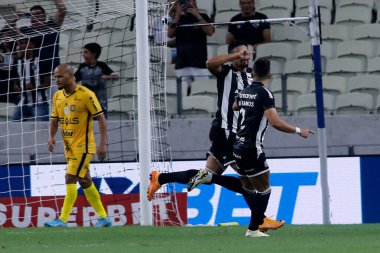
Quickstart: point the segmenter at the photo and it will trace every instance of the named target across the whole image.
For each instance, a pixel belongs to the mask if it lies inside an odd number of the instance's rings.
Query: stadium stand
[[[359,0],[361,1],[353,0],[340,0],[338,1],[337,2],[337,8],[340,8],[350,6],[364,6],[369,8],[373,8],[374,6],[374,0]]]
[[[324,89],[324,93],[335,97],[355,93],[369,93],[376,101],[380,84],[376,80],[380,74],[380,28],[379,1],[369,0],[335,0],[320,0],[319,4],[322,18],[322,34],[323,40],[321,51]],[[272,60],[271,67],[274,78],[270,87],[274,93],[281,93],[281,75],[287,75],[287,92],[291,95],[298,95],[303,96],[315,92],[311,45],[306,34],[296,27],[289,26],[285,23],[280,25],[272,25],[272,43],[258,45],[256,57],[268,57]],[[60,55],[62,62],[67,62],[76,67],[82,62],[82,48],[84,44],[95,41],[104,47],[99,60],[106,60],[115,72],[120,73],[121,78],[130,78],[136,75],[129,66],[135,64],[134,41],[128,41],[128,37],[135,37],[135,30],[123,30],[125,23],[133,22],[129,16],[115,20],[111,20],[94,25],[91,32],[87,32],[83,35],[84,30],[78,29],[62,30],[60,38]],[[266,0],[256,0],[256,9],[271,18],[276,17],[304,16],[308,15],[309,0],[286,0],[282,1]],[[202,12],[215,17],[215,22],[227,22],[235,15],[240,13],[239,1],[223,0],[203,0],[198,2],[198,7]],[[227,52],[226,38],[227,26],[217,26],[215,34],[208,38],[208,57]],[[176,101],[176,94],[175,65],[169,62],[166,67],[167,85],[167,94]],[[191,96],[209,95],[216,99],[216,90],[215,79],[210,79],[204,87],[196,82]],[[161,55],[165,51],[158,47],[151,48],[151,54],[157,55],[157,62],[161,61],[165,56]],[[41,1],[48,14],[54,14],[55,10],[52,6],[51,1]],[[109,93],[116,97],[120,96],[120,89],[116,93],[116,85],[110,83]],[[75,17],[76,10],[73,5],[67,4],[68,16]],[[130,87],[121,86],[122,92],[128,98],[133,95],[130,91]],[[18,22],[19,27],[30,23],[28,18],[21,18]],[[100,7],[100,13],[107,13],[109,6],[103,3]],[[66,22],[73,22],[71,18],[64,22],[63,27],[71,25]],[[298,111],[295,104],[287,106]],[[171,111],[175,113],[177,104],[173,102],[175,108]],[[33,6],[33,1],[28,1],[29,6]],[[300,26],[308,27],[307,22]],[[172,52],[168,50],[169,60]],[[162,3],[167,0],[157,0]],[[375,105],[375,101],[372,106],[372,111]],[[5,22],[0,21],[0,26]],[[100,36],[99,33],[107,33]],[[352,110],[346,110],[346,114]]]
[[[256,3],[256,9],[260,12],[262,12],[267,9],[284,9],[289,11],[292,12],[294,7],[293,0],[284,0],[280,1],[272,0],[257,0]]]
[[[302,76],[309,77],[313,76],[313,63],[311,59],[298,59],[294,60],[291,60],[287,61],[284,67],[284,74],[288,75],[289,76]],[[323,66],[322,69],[324,69]]]
[[[324,76],[322,77],[323,83],[323,90],[324,94],[328,94],[332,95],[336,97],[341,94],[343,94],[347,92],[347,81],[345,77],[341,76]],[[313,77],[310,82],[309,92],[311,93],[315,92],[315,81]]]
[[[336,113],[339,114],[368,114],[373,112],[374,106],[374,101],[372,96],[368,94],[360,93],[348,93],[340,95],[336,98]]]
[[[362,24],[364,25],[360,25],[353,27],[353,31],[352,33],[353,35],[352,39],[357,40],[373,40],[377,43],[380,39],[380,26],[377,24]]]
[[[215,3],[215,8],[217,13],[219,13],[227,11],[240,11],[239,1],[223,0],[216,0]]]
[[[349,33],[349,29],[347,26],[339,25],[325,25],[324,27],[323,25],[321,29],[322,33],[322,37],[323,41],[322,44],[327,41],[338,42],[348,41],[351,33]]]
[[[205,95],[213,97],[216,101],[218,97],[216,83],[215,79],[210,79],[208,80],[198,80],[193,82],[192,85],[191,96],[201,95]]]
[[[304,42],[309,41],[308,35],[303,32],[303,31],[296,27],[289,27],[285,26],[280,28],[276,27],[272,29],[272,41],[283,42]]]
[[[305,94],[308,92],[309,86],[309,81],[307,78],[299,77],[289,77],[288,79],[287,77],[286,85],[287,89],[286,90],[287,94],[292,95],[298,95]],[[270,90],[275,94],[281,94],[282,92],[282,80],[279,78],[274,78],[271,82],[270,86]]]
[[[326,68],[326,73],[329,74],[345,76],[347,77],[356,75],[358,72],[362,73],[366,71],[366,61],[363,59],[358,58],[354,57],[345,57],[343,58],[331,59],[327,61]]]
[[[210,45],[222,45],[226,44],[227,28],[228,27],[216,27],[215,32],[211,37],[208,37],[208,42],[206,42]]]
[[[12,120],[11,119],[11,118],[13,114],[15,107],[14,105],[6,103],[0,102],[0,121]]]
[[[347,5],[336,10],[335,23],[336,24],[340,24],[349,26],[363,24],[367,24],[371,22],[372,18],[372,8],[362,5]]]
[[[294,115],[295,110],[295,106],[296,96],[287,94],[286,96],[287,100],[287,105],[286,103],[287,109],[286,107],[287,115]],[[283,103],[282,94],[276,93],[278,94],[274,94],[276,108],[279,114],[281,115],[285,114],[282,112],[284,112]]]
[[[380,57],[375,57],[377,58],[369,59],[368,63],[367,72],[370,74],[380,74]]]
[[[366,60],[374,57],[376,53],[376,49],[375,44],[370,41],[364,40],[358,40],[356,41],[347,41],[339,43],[337,47],[337,58],[348,57],[356,57],[363,58]]]
[[[295,52],[294,51],[294,43],[278,42],[276,43],[268,43],[260,44],[257,48],[256,57],[265,57],[270,59],[271,60],[281,60],[284,62],[288,60],[294,59]]]
[[[315,94],[305,94],[297,97],[296,106],[296,115],[299,116],[316,116],[316,101]],[[329,94],[325,94],[323,95],[324,105],[324,110],[326,115],[332,115],[335,108],[334,105],[335,99],[333,95]]]
[[[214,0],[204,0],[200,1],[197,1],[197,6],[200,12],[203,13],[208,14],[206,15],[212,16],[214,13]]]
[[[229,22],[232,17],[240,13],[240,11],[228,10],[230,11],[217,12],[215,18],[215,22]]]
[[[112,85],[110,91],[110,97],[115,98],[131,98],[137,96],[137,83],[136,81],[132,81],[125,83],[124,83],[121,85],[118,84],[117,81],[115,81],[116,85]]]
[[[379,94],[380,90],[380,76],[376,75],[358,75],[360,76],[355,76],[350,78],[348,82],[348,92],[353,92],[366,93],[372,96],[374,100],[376,99]]]
[[[133,108],[137,108],[137,100],[135,99],[126,98],[123,98],[119,99],[108,99],[108,118],[111,119],[129,119],[134,116],[130,113],[132,112],[128,112],[128,109]]]
[[[184,97],[182,107],[183,111],[183,115],[184,114],[189,117],[193,116],[198,117],[201,115],[214,114],[216,111],[216,102],[214,98],[210,96],[202,95],[196,95],[194,96]]]

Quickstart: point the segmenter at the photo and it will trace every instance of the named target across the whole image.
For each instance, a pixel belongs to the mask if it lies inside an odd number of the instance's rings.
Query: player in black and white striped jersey
[[[275,128],[280,131],[288,133],[296,133],[305,138],[315,133],[307,128],[299,128],[291,125],[280,118],[277,113],[275,106],[275,101],[272,92],[266,89],[271,79],[270,66],[270,61],[264,58],[260,58],[255,61],[254,68],[254,82],[239,93],[233,105],[233,109],[239,112],[237,135],[237,139],[233,146],[233,155],[236,160],[236,170],[239,176],[240,182],[237,182],[235,177],[224,176],[212,174],[209,170],[201,169],[195,177],[190,180],[188,191],[192,190],[198,185],[204,183],[215,183],[242,194],[251,196],[254,204],[251,209],[251,220],[246,235],[248,237],[264,237],[269,235],[261,232],[260,225],[265,216],[264,214],[266,210],[271,192],[269,180],[269,169],[263,149],[263,144],[265,132],[269,123]]]
[[[207,67],[212,74],[217,77],[218,103],[217,101],[218,108],[215,119],[213,120],[209,135],[210,140],[212,144],[207,155],[206,169],[212,173],[221,175],[230,164],[234,168],[235,160],[232,154],[233,145],[236,140],[236,132],[238,116],[238,112],[233,111],[232,107],[235,100],[236,92],[242,90],[253,82],[252,71],[248,66],[249,61],[251,58],[251,54],[246,43],[242,41],[235,41],[228,46],[228,54],[213,57],[207,61]],[[154,170],[151,174],[150,185],[148,189],[148,199],[151,200],[155,192],[164,184],[172,182],[187,184],[191,178],[197,174],[198,170],[194,169],[180,172],[166,173],[160,173]],[[270,229],[277,229],[283,225],[285,221],[276,221],[265,217],[263,224],[259,227],[263,231]],[[254,205],[249,195],[243,195],[250,208]],[[233,188],[227,188],[231,190],[236,190]]]

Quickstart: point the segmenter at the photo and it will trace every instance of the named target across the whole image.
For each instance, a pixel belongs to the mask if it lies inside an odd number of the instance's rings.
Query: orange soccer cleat
[[[269,230],[276,230],[281,227],[284,226],[285,222],[284,220],[274,220],[267,217],[265,217],[264,220],[263,225],[262,223],[259,227],[259,231],[264,232],[265,232]]]
[[[158,178],[160,174],[158,171],[153,171],[150,176],[150,184],[148,190],[148,200],[151,201],[153,197],[153,194],[161,188],[161,184],[159,183]]]

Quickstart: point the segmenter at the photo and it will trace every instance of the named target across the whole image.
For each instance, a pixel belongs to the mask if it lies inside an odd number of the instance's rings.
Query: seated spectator
[[[40,5],[35,5],[30,8],[31,20],[30,18],[31,26],[29,27],[21,27],[20,29],[21,33],[25,34],[29,37],[33,37],[35,45],[35,56],[39,58],[40,61],[45,63],[50,68],[46,69],[51,74],[60,63],[59,54],[59,32],[65,16],[66,14],[66,8],[62,0],[54,0],[57,10],[54,16],[48,19],[46,13],[45,9]]]
[[[191,91],[191,84],[194,80],[209,79],[209,72],[206,67],[207,55],[207,36],[211,36],[214,32],[214,28],[211,26],[181,27],[177,27],[177,25],[190,24],[201,24],[210,23],[211,21],[207,14],[200,13],[197,7],[195,0],[189,0],[185,1],[177,1],[174,7],[176,11],[171,25],[168,30],[168,35],[170,39],[176,37],[176,66],[175,66],[177,78],[181,78],[187,82],[187,94],[189,95]],[[185,5],[180,3],[185,2]]]
[[[270,23],[255,24],[245,23],[243,24],[237,24],[239,25],[231,24],[229,25],[228,30],[226,41],[229,44],[234,41],[239,40],[244,40],[247,44],[252,45],[255,53],[256,49],[259,44],[266,43],[271,41]],[[239,21],[258,20],[263,19],[267,19],[267,16],[265,14],[255,11],[255,4],[254,0],[239,0],[239,4],[241,9],[241,13],[231,18],[230,22]]]
[[[91,90],[95,93],[102,107],[105,116],[107,116],[107,93],[106,80],[115,80],[119,79],[119,75],[113,72],[113,70],[105,63],[97,60],[101,54],[101,46],[96,43],[87,43],[83,49],[83,53],[84,63],[80,64],[75,74],[76,81],[80,83]]]
[[[38,121],[49,121],[49,109],[47,89],[50,85],[50,78],[49,74],[40,74],[48,72],[44,68],[45,64],[41,64],[38,57],[34,55],[35,44],[33,40],[23,39],[17,42],[17,55],[18,57],[13,71],[17,73],[18,77],[15,81],[15,90],[21,92],[21,95],[19,103],[14,112],[13,119],[15,121],[26,121],[30,119],[34,120],[34,118]]]
[[[0,45],[0,102],[4,102],[8,103],[8,102],[17,104],[19,97],[18,93],[14,93],[13,86],[14,80],[17,76],[17,72],[13,71],[15,70],[12,66],[14,62],[16,48],[15,47],[16,43],[9,39],[17,36],[17,28],[13,27],[6,26],[0,30],[1,41],[4,41]]]

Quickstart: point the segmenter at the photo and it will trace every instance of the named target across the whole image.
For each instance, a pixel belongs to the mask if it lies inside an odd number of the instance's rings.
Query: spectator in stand
[[[48,73],[52,73],[56,67],[60,64],[59,55],[59,32],[65,16],[66,14],[66,8],[62,0],[54,0],[57,10],[54,16],[47,20],[46,10],[40,5],[35,5],[30,8],[31,20],[30,19],[31,25],[30,27],[21,27],[20,30],[23,33],[33,38],[35,46],[35,56],[48,67],[45,69]]]
[[[83,49],[83,53],[84,63],[80,64],[80,65],[75,73],[76,82],[81,82],[82,85],[88,88],[95,93],[98,99],[103,111],[104,115],[107,116],[107,93],[106,80],[119,80],[119,75],[113,72],[113,70],[105,63],[97,60],[101,54],[101,46],[96,43],[87,43]]]
[[[9,102],[17,104],[19,99],[19,95],[15,93],[13,87],[14,79],[17,78],[17,74],[12,67],[14,63],[15,58],[16,44],[13,40],[17,37],[18,33],[18,29],[15,25],[18,18],[16,14],[15,16],[14,22],[8,22],[8,25],[4,27],[0,30],[0,40],[3,41],[0,45],[0,102]]]
[[[34,52],[35,48],[34,40],[24,39],[18,40],[17,51],[17,60],[13,67],[13,71],[17,73],[18,77],[15,81],[15,90],[21,92],[21,98],[19,103],[14,112],[13,119],[15,121],[26,121],[32,119],[39,121],[49,121],[49,109],[47,89],[50,85],[50,77],[46,69],[44,69],[45,64],[41,64],[39,58],[35,56]]]
[[[176,37],[176,49],[177,53],[176,58],[176,74],[177,78],[181,78],[187,82],[187,94],[189,95],[191,91],[191,84],[194,80],[209,79],[209,73],[206,66],[207,56],[207,36],[211,36],[214,32],[214,28],[211,26],[177,27],[177,25],[192,24],[201,24],[210,23],[211,19],[206,14],[200,13],[195,0],[181,0],[176,2],[174,7],[176,11],[171,25],[168,30],[168,35],[170,39]]]
[[[242,40],[253,47],[253,56],[255,55],[256,49],[259,44],[265,43],[269,43],[271,40],[270,23],[256,24],[245,23],[243,24],[237,24],[239,25],[230,24],[228,28],[228,32],[226,40],[227,44],[237,40]],[[230,22],[239,21],[257,20],[262,19],[267,19],[266,15],[255,10],[255,0],[239,0],[239,4],[241,9],[241,13],[231,18]]]

